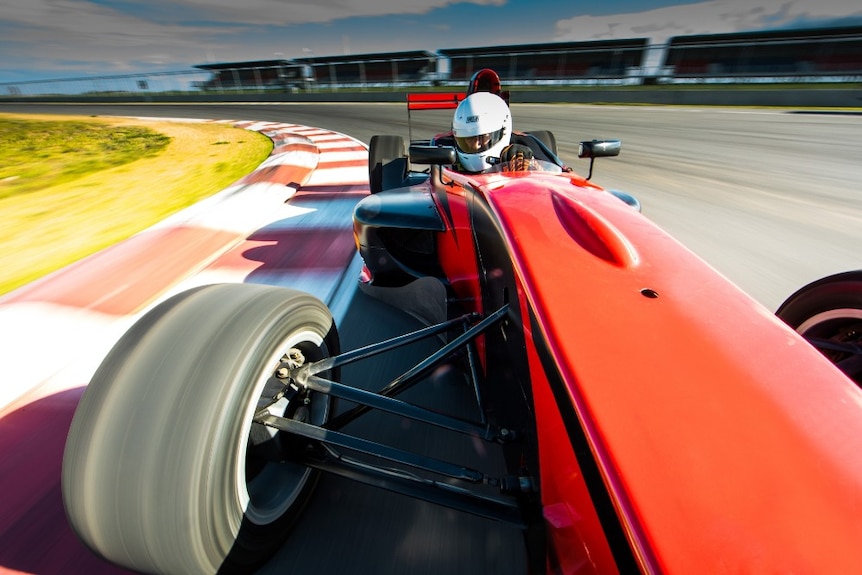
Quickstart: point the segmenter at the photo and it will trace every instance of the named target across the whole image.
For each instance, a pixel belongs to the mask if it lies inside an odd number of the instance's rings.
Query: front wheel
[[[311,494],[318,472],[285,461],[285,450],[303,448],[300,441],[252,422],[256,410],[272,393],[275,372],[285,354],[308,363],[338,353],[338,340],[330,313],[323,304],[311,295],[272,286],[228,284],[201,287],[172,297],[149,311],[121,338],[98,369],[83,396],[72,421],[63,461],[62,488],[67,515],[77,534],[94,552],[115,563],[140,572],[184,574],[251,571],[277,550]],[[328,419],[331,407],[328,395],[311,395],[270,406],[270,412],[320,425]]]
[[[803,287],[788,298],[776,311],[777,316],[808,340],[858,385],[862,386],[862,337],[862,271],[853,271],[825,277]]]

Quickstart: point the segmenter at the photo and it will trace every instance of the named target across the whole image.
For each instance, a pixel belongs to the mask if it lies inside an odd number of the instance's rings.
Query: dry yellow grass
[[[5,293],[147,228],[171,214],[227,187],[255,169],[271,152],[273,143],[263,135],[224,124],[99,117],[95,118],[14,115],[18,118],[60,121],[74,119],[113,125],[142,125],[170,137],[172,142],[158,155],[89,174],[69,182],[28,193],[0,199],[0,213],[3,223],[0,230],[0,294]]]

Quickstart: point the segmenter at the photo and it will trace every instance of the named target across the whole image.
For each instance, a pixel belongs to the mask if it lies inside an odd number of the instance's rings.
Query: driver
[[[512,120],[509,106],[502,97],[490,92],[476,92],[467,96],[458,106],[455,112],[452,125],[458,163],[456,169],[463,172],[478,173],[489,170],[492,166],[490,158],[504,162],[509,162],[509,170],[527,170],[533,155],[529,147],[518,144],[511,144],[512,130]]]

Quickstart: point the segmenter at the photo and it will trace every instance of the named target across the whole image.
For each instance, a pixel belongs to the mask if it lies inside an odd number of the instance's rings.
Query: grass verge
[[[143,230],[171,214],[225,188],[255,169],[272,151],[272,142],[262,134],[215,123],[98,117],[94,118],[0,114],[0,212],[3,218],[0,235],[0,295],[10,291]]]

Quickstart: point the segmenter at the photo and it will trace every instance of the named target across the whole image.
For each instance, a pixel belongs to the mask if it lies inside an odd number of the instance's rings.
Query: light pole
[[[313,63],[314,53],[312,48],[303,47],[302,52],[307,55],[309,61],[306,65],[303,70],[303,75],[306,81],[307,85],[316,86],[316,78],[315,71]]]

